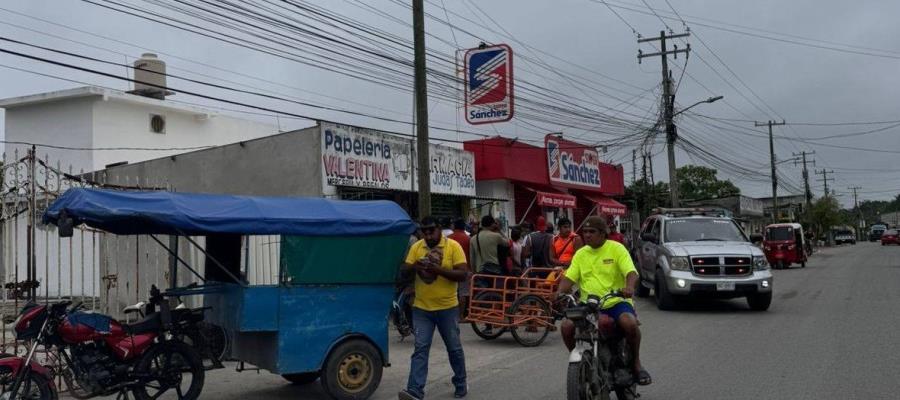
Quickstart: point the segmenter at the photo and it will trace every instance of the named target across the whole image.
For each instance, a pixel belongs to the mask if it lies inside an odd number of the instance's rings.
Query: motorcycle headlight
[[[672,270],[677,270],[686,271],[690,270],[690,265],[688,257],[672,257],[670,260],[670,266]]]
[[[753,263],[754,269],[759,270],[765,270],[769,268],[769,266],[765,256],[754,256],[753,259]]]

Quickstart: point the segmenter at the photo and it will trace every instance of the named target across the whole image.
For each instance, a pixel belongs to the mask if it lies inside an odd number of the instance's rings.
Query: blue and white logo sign
[[[465,105],[466,120],[471,124],[479,124],[508,121],[513,117],[514,105],[513,87],[512,50],[508,45],[501,44],[468,50],[465,55],[465,72],[466,76]]]

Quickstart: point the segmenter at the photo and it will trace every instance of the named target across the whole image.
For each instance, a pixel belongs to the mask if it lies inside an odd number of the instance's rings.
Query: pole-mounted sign
[[[468,50],[465,55],[465,106],[466,120],[471,124],[481,124],[508,121],[513,117],[514,107],[512,58],[513,53],[510,47],[504,44],[485,46]]]

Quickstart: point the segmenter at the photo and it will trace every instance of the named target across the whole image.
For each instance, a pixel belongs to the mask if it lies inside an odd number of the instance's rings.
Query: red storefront
[[[558,135],[547,135],[544,147],[535,146],[514,139],[499,137],[465,142],[464,149],[475,154],[476,193],[479,197],[509,199],[507,203],[498,205],[494,212],[503,216],[512,226],[524,221],[535,221],[540,216],[544,216],[548,222],[555,222],[560,216],[568,216],[577,227],[585,217],[591,213],[614,217],[625,215],[626,207],[611,197],[624,195],[624,179],[622,167],[600,162],[598,151],[588,146],[563,139]]]

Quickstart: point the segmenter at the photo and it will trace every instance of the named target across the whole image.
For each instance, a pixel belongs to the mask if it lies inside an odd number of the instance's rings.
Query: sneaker
[[[460,388],[458,386],[455,390],[454,395],[455,398],[463,398],[467,396],[468,388],[468,384]]]
[[[404,389],[399,392],[398,395],[399,400],[421,400],[421,398],[414,395],[407,390]]]

